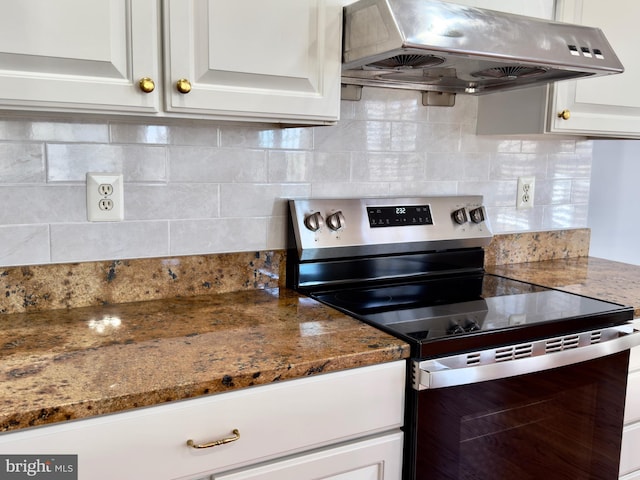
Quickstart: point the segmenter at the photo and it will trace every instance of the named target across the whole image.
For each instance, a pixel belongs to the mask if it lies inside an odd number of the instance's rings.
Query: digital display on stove
[[[374,228],[383,227],[389,227],[415,225],[432,225],[433,222],[429,205],[412,205],[410,206],[369,206],[367,209],[370,227]]]

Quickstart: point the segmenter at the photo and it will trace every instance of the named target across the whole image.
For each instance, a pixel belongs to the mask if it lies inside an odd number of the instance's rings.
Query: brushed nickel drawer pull
[[[232,430],[233,436],[213,441],[213,442],[201,444],[197,444],[191,439],[187,440],[187,445],[193,448],[197,449],[201,449],[210,448],[221,445],[237,441],[240,437],[239,429]]]

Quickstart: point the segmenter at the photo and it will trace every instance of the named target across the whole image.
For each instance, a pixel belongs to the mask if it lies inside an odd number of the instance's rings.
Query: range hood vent
[[[342,83],[349,85],[366,85],[450,93],[482,94],[543,84],[562,80],[622,73],[624,68],[600,29],[591,27],[551,21],[432,0],[360,0],[344,7],[344,33]]]

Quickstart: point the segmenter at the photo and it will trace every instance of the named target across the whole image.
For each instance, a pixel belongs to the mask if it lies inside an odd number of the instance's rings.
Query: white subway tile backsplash
[[[354,111],[354,118],[365,120],[404,121],[413,123],[416,122],[427,122],[429,110],[422,106],[421,95],[410,91],[396,91],[391,96],[389,90],[381,88],[367,88],[365,93],[367,98],[363,101],[353,102],[342,102],[352,104]]]
[[[143,125],[121,124],[112,124],[110,127],[111,143],[160,144],[168,144],[169,130],[168,126],[158,125]]]
[[[49,182],[85,182],[87,172],[118,172],[123,173],[125,181],[161,182],[166,181],[166,153],[164,148],[157,146],[90,144],[47,144],[46,148]]]
[[[361,152],[391,151],[391,132],[392,122],[382,121],[366,121],[349,120],[339,122],[337,126],[321,127],[314,128],[315,138],[315,150],[323,152],[352,152],[356,151]]]
[[[310,182],[312,177],[313,165],[313,156],[312,152],[275,150],[270,152],[268,156],[268,183],[298,182]]]
[[[389,195],[394,196],[409,196],[432,195],[453,195],[458,194],[459,184],[457,181],[409,181],[411,182],[393,183],[389,185]]]
[[[535,185],[535,194],[534,203],[541,205],[553,205],[571,203],[572,180],[547,180],[545,181],[537,181]]]
[[[21,265],[44,264],[50,262],[49,239],[49,229],[46,224],[36,225],[0,226],[0,265]]]
[[[171,221],[170,226],[170,255],[187,255],[196,252],[227,252],[261,250],[267,249],[267,217],[260,218],[231,218],[200,220],[189,220]]]
[[[325,182],[349,182],[351,179],[351,153],[337,153],[315,152],[312,161],[312,171],[313,169],[312,180],[314,183]]]
[[[309,150],[313,149],[313,128],[281,128],[230,126],[222,126],[220,129],[220,143],[221,147],[248,148],[284,149],[291,150],[296,149]]]
[[[591,156],[583,152],[577,152],[575,153],[559,153],[549,154],[548,171],[549,178],[589,178],[591,167]]]
[[[336,198],[341,197],[371,197],[386,196],[390,195],[390,184],[387,182],[356,182],[346,183],[323,182],[319,183],[315,183],[310,186],[311,196],[318,197]]]
[[[0,210],[0,225],[21,225],[81,222],[86,220],[86,210],[85,189],[75,185],[71,186],[53,185],[2,185],[0,189],[0,199],[2,206]]]
[[[364,87],[361,102],[343,101],[341,107],[342,120],[335,126],[290,128],[207,122],[189,122],[160,125],[117,121],[73,122],[33,118],[0,117],[0,266],[211,253],[285,248],[288,198],[483,194],[494,233],[585,227],[591,167],[592,141],[580,138],[547,136],[509,137],[475,135],[477,98],[458,95],[455,107],[423,107],[420,92]],[[112,171],[124,174],[125,221],[112,223],[91,223],[86,220],[85,177],[87,171]],[[517,177],[525,175],[536,177],[535,207],[529,211],[515,209]]]
[[[169,138],[172,145],[210,146],[220,146],[219,129],[215,126],[208,124],[201,126],[192,124],[187,126],[171,126]]]
[[[181,147],[169,147],[168,151],[169,175],[171,182],[193,183],[232,182],[267,182],[267,165],[266,152],[262,150],[224,149],[209,147]]]
[[[0,143],[0,183],[42,183],[46,181],[45,161],[43,145],[30,143]]]
[[[492,159],[490,173],[490,180],[499,180],[516,179],[521,176],[533,176],[539,178],[546,178],[547,166],[546,155],[538,156],[534,154],[521,154],[515,153],[513,154],[499,153]]]
[[[352,179],[356,182],[401,182],[415,180],[425,180],[425,167],[424,154],[408,153],[409,154],[386,153],[379,153],[377,152],[366,155],[359,154],[354,156],[352,166]]]
[[[51,259],[52,263],[61,263],[128,258],[148,258],[165,256],[169,254],[168,221],[140,222],[126,222],[84,223],[56,224],[50,225]]]
[[[586,225],[587,219],[587,205],[573,205],[568,204],[564,205],[558,205],[546,206],[544,209],[544,216],[542,222],[543,229],[554,229],[567,228],[562,225],[579,225],[583,226]]]
[[[165,185],[161,184],[151,185],[131,184],[126,186],[125,193],[125,221],[174,219],[215,218],[219,216],[219,192],[220,188],[218,184],[195,183],[176,183]]]
[[[534,206],[534,208],[518,210],[512,207],[498,207],[488,208],[488,214],[492,231],[497,232],[514,232],[533,231],[541,229],[544,208],[540,206]],[[571,225],[567,225],[565,228],[571,228]]]
[[[62,121],[58,122],[53,121],[19,120],[8,118],[0,119],[0,141],[7,140],[45,141],[66,142],[109,143],[109,132],[107,124],[81,123],[71,123]]]
[[[283,216],[287,214],[285,199],[305,197],[309,194],[308,185],[304,184],[221,184],[220,206],[221,217],[260,217]]]

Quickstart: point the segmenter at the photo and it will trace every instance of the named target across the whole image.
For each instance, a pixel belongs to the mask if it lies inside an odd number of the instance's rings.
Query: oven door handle
[[[629,325],[612,327],[602,331],[586,332],[559,338],[541,340],[530,343],[441,358],[413,362],[413,385],[416,390],[434,389],[476,383],[538,372],[584,362],[628,350],[640,344],[640,331],[636,331]],[[567,337],[576,340],[566,348],[563,342]],[[594,332],[598,335],[606,333],[602,338],[597,337],[596,343],[592,343]],[[548,345],[556,345],[555,350]]]

